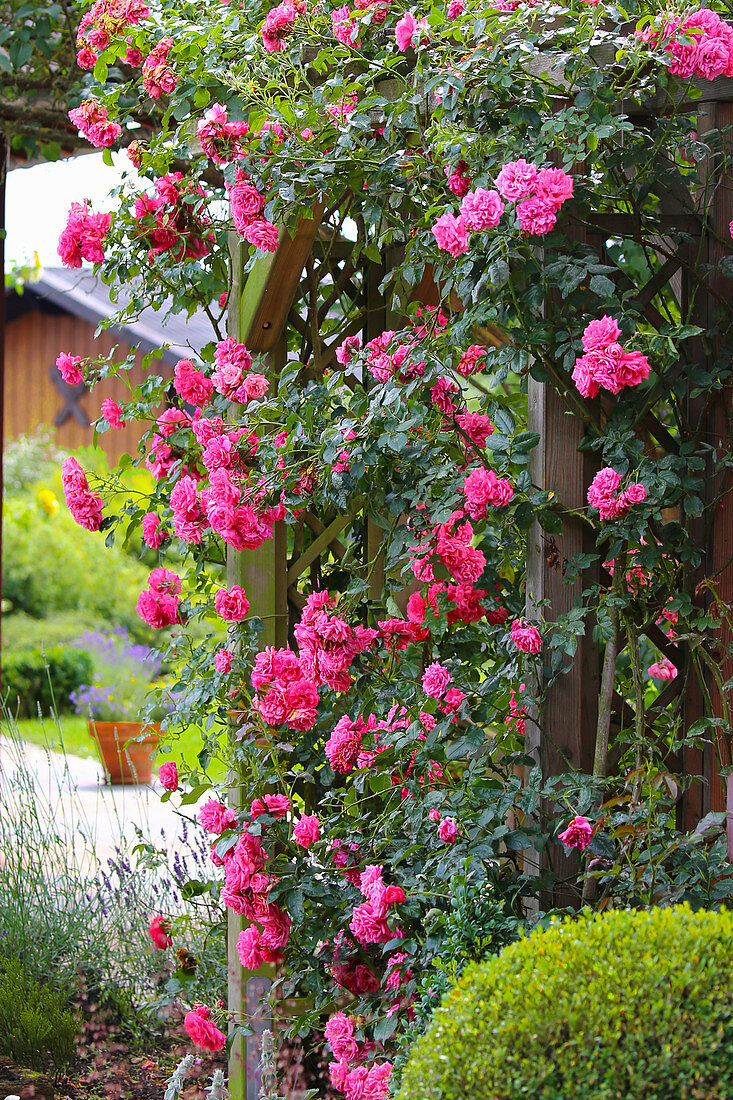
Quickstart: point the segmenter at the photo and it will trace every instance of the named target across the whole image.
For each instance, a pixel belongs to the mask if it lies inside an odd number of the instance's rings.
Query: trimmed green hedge
[[[428,1031],[415,1044],[404,1075],[398,1100],[704,1100],[730,1100],[733,1093],[733,919],[731,912],[694,912],[683,906],[672,909],[616,912],[560,921],[521,940],[487,963],[470,966],[436,1012]]]
[[[85,651],[58,646],[45,649],[32,649],[7,652],[2,655],[2,700],[11,715],[23,718],[37,717],[39,710],[46,716],[52,709],[58,712],[73,710],[68,696],[83,684],[91,682],[93,671],[93,660]]]

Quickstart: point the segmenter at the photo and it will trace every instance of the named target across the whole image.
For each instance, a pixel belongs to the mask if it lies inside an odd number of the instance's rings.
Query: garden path
[[[89,858],[104,863],[122,848],[129,850],[136,841],[136,827],[158,847],[165,846],[171,856],[178,847],[187,826],[195,819],[199,803],[177,810],[174,802],[160,802],[161,787],[155,779],[152,785],[111,786],[105,783],[102,765],[93,759],[67,755],[12,738],[2,737],[0,741],[0,797],[3,810],[12,822],[13,815],[24,812],[28,797],[33,799],[36,814],[53,821],[56,830],[74,850],[77,858]]]

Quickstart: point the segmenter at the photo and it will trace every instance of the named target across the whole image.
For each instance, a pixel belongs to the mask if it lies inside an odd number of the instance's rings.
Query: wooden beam
[[[319,227],[323,206],[317,203],[313,208],[311,218],[301,218],[293,238],[285,227],[281,228],[277,250],[258,259],[244,282],[236,290],[232,288],[233,309],[238,312],[238,339],[254,352],[268,352],[276,347],[285,328],[287,318],[299,285],[302,271],[309,256]]]

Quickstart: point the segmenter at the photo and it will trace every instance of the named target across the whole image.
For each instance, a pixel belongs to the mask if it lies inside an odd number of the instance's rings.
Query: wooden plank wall
[[[40,424],[51,429],[55,417],[64,404],[64,398],[54,384],[49,371],[60,351],[92,358],[104,357],[117,345],[117,361],[125,360],[131,348],[106,332],[95,338],[92,324],[68,314],[51,314],[32,310],[6,324],[4,438],[6,442],[20,434],[31,432]],[[130,396],[122,377],[101,381],[92,393],[84,393],[77,401],[90,423],[99,417],[102,400],[109,396],[121,404]],[[120,431],[109,431],[98,438],[111,463],[115,463],[123,452],[136,453],[142,425],[133,422]],[[54,430],[60,447],[72,449],[93,444],[93,429],[80,424],[70,416],[63,425]],[[141,352],[136,352],[136,367],[125,375],[134,387],[144,378]],[[156,373],[173,375],[170,367],[159,363]]]

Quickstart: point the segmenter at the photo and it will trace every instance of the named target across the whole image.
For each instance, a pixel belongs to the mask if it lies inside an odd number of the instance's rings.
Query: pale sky
[[[47,266],[60,266],[61,262],[56,252],[58,239],[66,224],[69,207],[73,201],[89,199],[95,211],[113,209],[113,200],[107,195],[120,181],[123,170],[136,175],[126,154],[113,154],[115,167],[103,165],[101,153],[91,153],[66,160],[13,170],[8,174],[6,200],[6,267],[32,261],[34,252],[38,252],[41,263]]]

